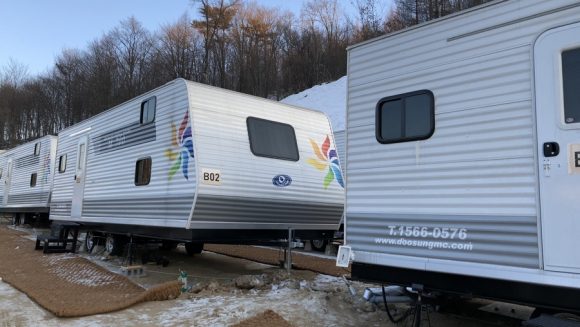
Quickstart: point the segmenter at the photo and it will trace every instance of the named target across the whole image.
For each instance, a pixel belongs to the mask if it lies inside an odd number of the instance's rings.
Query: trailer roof
[[[415,30],[421,28],[442,22],[460,16],[472,13],[472,12],[477,11],[509,1],[514,1],[512,0],[496,0],[490,2],[467,9],[448,15],[432,20],[428,21],[406,28],[402,30],[390,33],[355,44],[347,47],[347,51],[372,43],[388,38]]]

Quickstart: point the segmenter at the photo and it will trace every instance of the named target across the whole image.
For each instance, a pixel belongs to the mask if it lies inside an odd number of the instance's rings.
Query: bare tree
[[[144,84],[148,60],[154,47],[153,41],[150,33],[133,16],[121,22],[119,27],[115,28],[109,36],[115,48],[115,56],[120,74],[121,78],[120,83],[121,92],[122,96],[130,98],[135,96],[144,90],[152,86]]]
[[[189,17],[185,14],[175,23],[170,25],[166,25],[161,28],[160,38],[158,49],[159,58],[161,61],[164,74],[171,78],[181,77],[192,80],[196,79],[199,72],[199,63],[197,60],[197,54],[202,51],[199,45],[199,35],[191,26]]]
[[[213,84],[217,84],[223,87],[225,86],[226,46],[227,47],[228,30],[230,29],[232,20],[236,14],[241,0],[199,0],[200,4],[199,12],[202,16],[202,20],[194,20],[192,26],[198,30],[202,35],[204,40],[204,56],[202,74],[202,82]],[[219,75],[218,80],[212,82],[210,71],[210,61],[212,58],[215,63],[215,67],[218,71],[216,75]]]

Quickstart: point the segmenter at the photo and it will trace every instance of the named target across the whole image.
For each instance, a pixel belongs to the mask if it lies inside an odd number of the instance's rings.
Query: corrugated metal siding
[[[30,207],[41,208],[48,208],[52,183],[54,163],[54,153],[56,146],[57,138],[54,136],[46,136],[21,145],[7,151],[2,154],[3,159],[2,164],[3,173],[0,181],[6,182],[7,162],[9,158],[13,160],[12,176],[8,196],[7,205],[4,207],[0,200],[0,211],[2,208],[11,208],[13,212],[14,209]],[[36,185],[31,188],[31,174],[37,173]],[[34,155],[34,151],[36,143],[40,143],[40,151],[39,155]]]
[[[77,145],[80,137],[89,134],[89,141],[82,218],[78,221],[185,228],[193,202],[195,190],[195,163],[192,158],[187,164],[188,180],[184,176],[182,164],[171,177],[169,173],[183,150],[178,143],[174,146],[173,141],[188,110],[188,97],[183,80],[178,80],[151,91],[61,132],[57,157],[67,153],[67,170],[63,173],[58,173],[54,181],[54,190],[51,211],[51,219],[70,220],[70,207],[72,199],[76,160]],[[136,161],[146,157],[151,157],[152,163],[151,179],[149,184],[144,186],[134,186]],[[145,126],[139,130],[141,103],[152,96],[156,96],[156,113],[154,125]],[[107,146],[106,135],[114,135],[124,129],[133,136],[125,138],[125,144],[118,143],[114,148]],[[154,139],[149,133],[154,131]]]
[[[0,208],[2,208],[4,203],[3,201],[4,193],[7,191],[5,182],[6,178],[7,162],[6,158],[4,154],[7,151],[3,150],[0,150],[0,173],[1,171],[0,178]]]
[[[218,169],[221,173],[221,186],[200,184],[191,224],[191,228],[195,228],[197,222],[250,222],[266,221],[269,214],[273,223],[282,218],[285,223],[295,226],[304,225],[306,219],[311,226],[325,224],[330,228],[335,228],[338,224],[342,213],[344,190],[335,179],[325,188],[323,182],[329,170],[318,171],[306,161],[316,157],[310,139],[319,147],[328,136],[331,148],[336,149],[329,122],[325,115],[319,112],[297,108],[276,102],[209,87],[194,83],[189,83],[191,105],[193,114],[198,169]],[[250,116],[289,124],[293,126],[297,140],[300,159],[296,162],[255,156],[250,151],[246,120]],[[278,187],[273,184],[272,179],[280,173],[292,177],[292,184],[286,187]],[[291,206],[287,205],[288,201],[293,202]],[[266,213],[263,209],[268,203]]]
[[[543,16],[537,14],[578,3],[574,1],[519,1],[513,0],[408,31],[354,48],[349,51],[348,83],[347,210],[347,243],[357,251],[406,255],[420,257],[489,263],[525,267],[539,267],[537,194],[532,79],[531,47],[536,37],[549,28],[577,21],[580,16],[580,6]],[[429,140],[386,145],[379,144],[375,137],[375,107],[380,98],[428,88],[435,94],[436,126],[435,134]],[[473,251],[456,251],[379,244],[377,238],[386,238],[388,226],[443,228],[467,228],[469,238],[463,241],[472,243]],[[495,29],[481,30],[519,18],[530,18]],[[460,34],[479,30],[474,35],[452,39]],[[442,241],[429,236],[417,240]]]
[[[334,137],[338,154],[341,164],[341,168],[344,174],[345,170],[345,166],[346,165],[342,164],[346,162],[346,132],[345,130],[342,130],[338,131],[334,131]]]

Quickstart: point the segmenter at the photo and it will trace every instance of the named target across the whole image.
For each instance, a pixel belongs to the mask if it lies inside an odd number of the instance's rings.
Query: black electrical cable
[[[382,295],[386,311],[389,319],[392,323],[396,324],[406,319],[410,312],[410,310],[409,310],[403,315],[399,318],[398,319],[394,319],[390,312],[389,308],[388,307],[386,297],[386,293],[384,285],[380,285],[382,286]]]

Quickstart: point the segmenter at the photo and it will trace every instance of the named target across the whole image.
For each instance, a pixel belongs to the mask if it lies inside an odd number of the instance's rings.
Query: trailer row
[[[350,47],[348,51],[347,126],[345,134],[347,190],[344,199],[345,182],[328,119],[322,114],[181,80],[177,80],[60,132],[52,160],[47,145],[24,144],[23,158],[1,154],[5,169],[16,179],[16,168],[36,165],[35,173],[21,174],[29,185],[38,185],[39,199],[44,178],[48,175],[50,218],[55,221],[72,221],[106,231],[150,235],[162,238],[192,241],[216,240],[226,242],[281,237],[290,229],[316,237],[337,228],[345,204],[345,246],[339,251],[338,264],[348,265],[352,260],[352,278],[412,287],[419,294],[458,293],[505,300],[555,310],[580,311],[580,75],[580,3],[576,0],[496,0],[484,5]],[[32,195],[5,193],[16,182],[5,176],[4,211],[15,201],[23,201]]]
[[[47,213],[52,222],[73,222],[95,232],[117,235],[133,235],[200,244],[207,241],[245,243],[286,238],[290,229],[297,238],[308,239],[330,237],[338,227],[343,213],[344,181],[329,119],[322,113],[183,80],[178,79],[58,132],[58,136],[47,136],[11,149],[0,155],[0,182],[4,185],[0,211],[18,213],[30,212]]]

